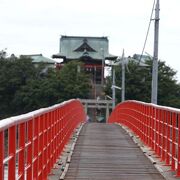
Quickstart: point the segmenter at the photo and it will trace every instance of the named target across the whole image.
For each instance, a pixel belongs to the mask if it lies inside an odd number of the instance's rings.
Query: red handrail
[[[0,121],[0,180],[3,180],[5,177],[5,169],[7,166],[8,178],[9,180],[22,179],[20,180],[27,179],[31,180],[34,179],[47,179],[47,177],[53,167],[54,164],[60,155],[65,145],[69,139],[73,131],[77,126],[81,122],[85,121],[86,117],[83,107],[79,100],[71,100],[51,107],[38,110],[27,114],[5,119]]]
[[[132,130],[133,130],[136,135],[140,137],[142,141],[152,149],[166,164],[171,166],[171,170],[176,171],[176,175],[180,177],[180,118],[180,109],[173,108],[146,103],[141,102],[137,101],[125,101],[125,102],[118,104],[113,111],[110,116],[108,120],[109,123],[119,123],[126,126]]]

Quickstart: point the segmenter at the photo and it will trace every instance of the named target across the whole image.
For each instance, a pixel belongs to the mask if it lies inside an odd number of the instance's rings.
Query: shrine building
[[[52,57],[55,58],[59,58],[63,59],[63,62],[59,65],[62,66],[66,63],[73,60],[77,60],[83,62],[85,67],[85,71],[89,73],[91,75],[91,79],[93,84],[103,84],[104,80],[104,74],[105,60],[114,60],[118,57],[117,56],[111,55],[109,52],[109,42],[107,37],[96,37],[70,36],[66,36],[62,35],[60,39],[60,44],[59,53],[53,55]]]

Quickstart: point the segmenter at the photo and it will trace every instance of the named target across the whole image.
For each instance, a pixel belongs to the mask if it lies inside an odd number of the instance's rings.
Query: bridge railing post
[[[165,157],[166,147],[166,139],[167,135],[166,122],[167,124],[166,119],[166,111],[164,110],[162,110],[162,127],[163,125],[162,130],[162,161],[165,161]]]
[[[1,131],[0,134],[0,143],[1,141],[0,146],[0,150],[1,148],[0,153],[0,179],[4,180],[2,179],[4,179],[4,166],[3,162],[4,158],[4,131]]]
[[[171,161],[171,168],[174,172],[175,170],[175,166],[176,152],[176,113],[173,113],[172,116],[172,143],[171,147],[172,145],[172,150],[171,155],[172,153],[171,159],[172,163]]]
[[[156,111],[155,107],[152,106],[152,149],[155,150],[155,135],[156,133],[155,128],[156,120],[155,119]]]
[[[166,164],[169,165],[170,165],[170,140],[171,142],[170,137],[171,132],[170,134],[171,120],[171,112],[169,111],[167,111],[167,133],[166,144],[167,148],[166,155]]]
[[[31,120],[27,122],[27,178],[28,180],[32,179],[32,166],[33,150],[33,119],[31,119]]]
[[[25,151],[25,123],[21,123],[19,126],[18,131],[20,132],[17,134],[20,134],[19,139],[19,148],[20,150],[18,160],[18,167],[19,165],[18,172],[19,176],[20,174],[21,179],[25,179],[25,155],[24,157]]]
[[[38,169],[39,159],[38,155],[39,141],[39,117],[35,117],[34,120],[34,153],[33,160],[34,158],[33,168],[34,172],[33,173],[33,179],[37,179],[38,175]]]
[[[15,160],[16,152],[16,126],[13,126],[9,128],[8,133],[9,142],[8,147],[9,145],[9,150],[8,155],[10,159],[9,158],[8,173],[8,177],[11,177],[12,180],[15,180],[16,178],[16,158]]]
[[[158,156],[161,157],[162,141],[161,143],[162,138],[161,140],[162,134],[161,135],[162,129],[162,123],[161,119],[162,121],[162,116],[161,109],[159,109],[159,117],[158,124],[159,122],[158,136]]]
[[[177,117],[178,115],[177,120],[178,134],[178,150],[177,155],[178,153],[177,164],[177,177],[180,177],[180,113],[178,113]]]
[[[151,122],[151,117],[150,116],[151,112],[151,108],[149,105],[147,108],[147,114],[148,128],[147,126],[148,130],[148,140],[147,144],[150,148],[151,146],[151,139],[152,141],[151,137],[152,139],[151,128],[152,128],[151,125],[152,125]]]

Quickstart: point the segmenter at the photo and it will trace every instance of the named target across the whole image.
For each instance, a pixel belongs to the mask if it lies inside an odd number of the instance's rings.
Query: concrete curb
[[[71,145],[70,151],[68,156],[67,159],[66,163],[65,168],[60,177],[59,176],[59,180],[64,180],[66,174],[68,170],[71,160],[71,159],[75,146],[76,143],[79,135],[81,131],[84,124],[85,123],[81,124],[78,130],[74,136],[75,137],[72,144]]]

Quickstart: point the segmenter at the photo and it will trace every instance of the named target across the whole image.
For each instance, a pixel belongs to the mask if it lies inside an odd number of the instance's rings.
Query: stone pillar
[[[88,109],[88,103],[85,103],[85,112],[87,115]]]

